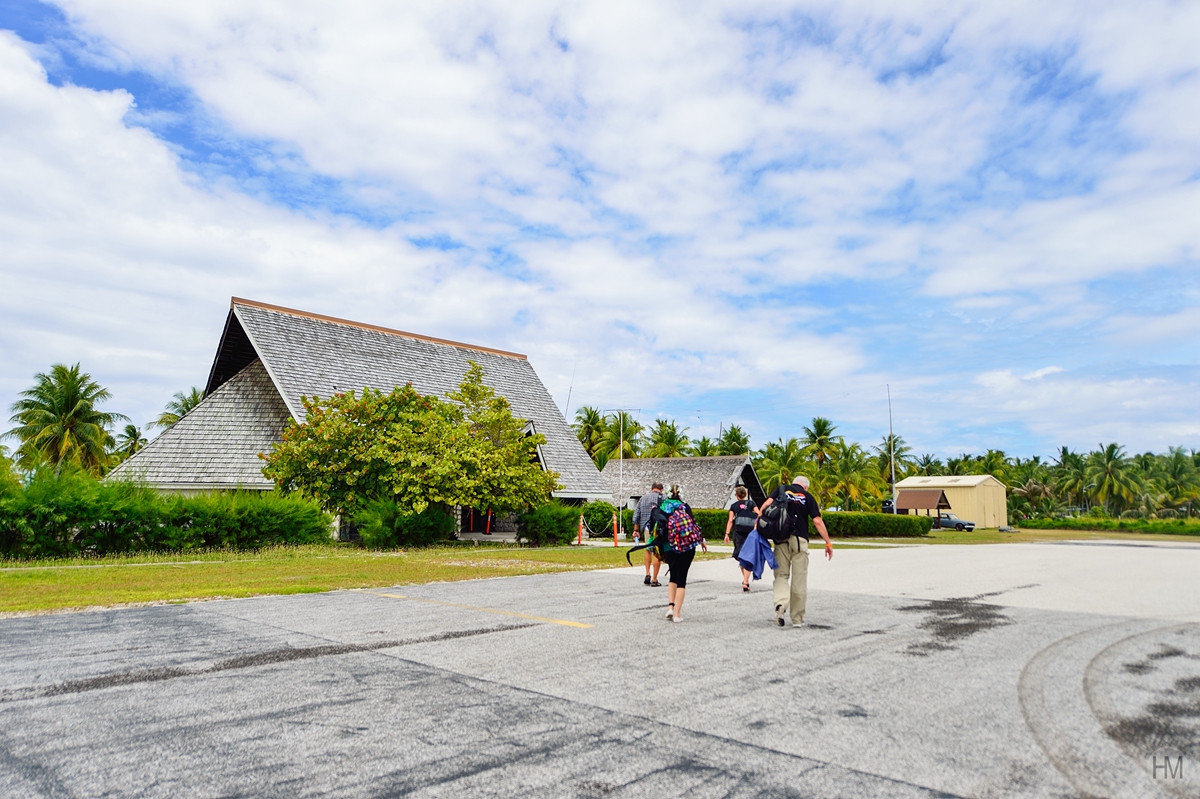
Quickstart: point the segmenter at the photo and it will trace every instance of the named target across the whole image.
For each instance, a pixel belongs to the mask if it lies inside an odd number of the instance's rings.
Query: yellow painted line
[[[510,611],[468,605],[388,593],[372,592],[366,592],[379,596],[414,601],[443,606],[527,619],[577,628],[588,629],[594,625],[578,622],[537,616]]]

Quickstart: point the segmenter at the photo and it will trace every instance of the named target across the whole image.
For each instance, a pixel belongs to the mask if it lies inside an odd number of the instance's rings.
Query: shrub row
[[[1034,529],[1058,529],[1088,531],[1116,531],[1182,535],[1200,535],[1200,521],[1180,519],[1117,519],[1087,516],[1051,519],[1028,519],[1020,522],[1020,527]]]
[[[26,486],[10,487],[0,498],[0,555],[10,558],[52,558],[91,554],[102,555],[138,551],[173,551],[203,548],[253,549],[269,545],[312,543],[330,539],[331,520],[316,504],[295,496],[284,497],[273,492],[216,493],[193,496],[164,495],[141,485],[117,482],[100,482],[84,474],[55,475],[49,471],[35,475]]]
[[[550,546],[567,544],[576,539],[581,508],[562,504],[558,502],[549,502],[518,515],[518,534],[521,540],[536,546]]]
[[[455,519],[448,508],[431,506],[419,514],[408,514],[394,501],[386,499],[372,501],[354,517],[363,545],[372,549],[387,549],[428,546],[449,540],[455,532]]]

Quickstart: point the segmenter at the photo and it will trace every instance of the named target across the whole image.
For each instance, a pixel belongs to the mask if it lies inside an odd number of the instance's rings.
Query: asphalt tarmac
[[[1200,788],[1200,547],[1039,544],[838,551],[833,562],[813,562],[807,625],[775,627],[768,578],[743,595],[732,561],[694,565],[681,625],[665,621],[665,590],[644,587],[638,570],[574,573],[0,619],[0,796],[707,797],[1198,797]]]

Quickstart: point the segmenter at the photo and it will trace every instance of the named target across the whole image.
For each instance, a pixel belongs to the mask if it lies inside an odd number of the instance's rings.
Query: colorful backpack
[[[667,525],[667,537],[669,546],[674,550],[682,552],[694,549],[703,539],[703,534],[692,514],[689,506],[682,502],[675,500],[667,500],[662,503],[662,509],[668,514]]]

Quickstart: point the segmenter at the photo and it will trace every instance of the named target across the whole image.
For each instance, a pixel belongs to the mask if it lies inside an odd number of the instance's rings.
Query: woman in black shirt
[[[756,503],[751,499],[747,499],[747,489],[743,486],[738,486],[736,490],[737,499],[730,509],[724,541],[729,544],[732,531],[734,548],[733,559],[737,559],[748,535],[755,529],[759,513]],[[751,576],[751,572],[742,567],[743,581],[742,586],[743,592],[749,592],[749,583]]]

